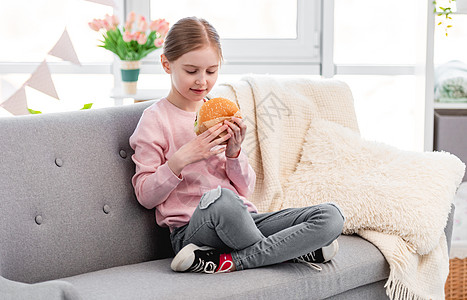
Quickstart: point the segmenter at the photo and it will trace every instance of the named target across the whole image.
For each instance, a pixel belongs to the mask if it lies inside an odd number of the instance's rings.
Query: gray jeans
[[[300,256],[328,245],[340,235],[343,228],[344,218],[338,207],[331,203],[326,203],[304,208],[292,208],[270,213],[252,213],[248,212],[242,200],[233,192],[227,189],[219,188],[204,194],[189,223],[172,231],[171,238],[173,248],[176,254],[185,246],[191,243],[201,246],[208,246],[231,253],[237,270],[259,267],[283,262]]]

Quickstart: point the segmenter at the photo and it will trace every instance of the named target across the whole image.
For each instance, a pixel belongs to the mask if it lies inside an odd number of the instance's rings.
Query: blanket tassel
[[[420,296],[416,294],[412,291],[400,281],[396,279],[392,276],[391,275],[384,287],[386,288],[386,293],[390,299],[395,300],[395,299],[414,300],[427,300],[430,298],[425,298]]]

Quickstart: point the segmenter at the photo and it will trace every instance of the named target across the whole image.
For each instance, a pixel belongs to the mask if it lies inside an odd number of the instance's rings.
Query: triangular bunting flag
[[[55,45],[50,51],[49,54],[78,65],[81,65],[74,48],[66,28],[65,29],[62,35],[58,41]]]
[[[115,8],[116,8],[116,5],[114,1],[112,0],[85,0],[87,1],[96,3],[104,5],[111,6]]]
[[[12,96],[2,103],[1,102],[0,106],[14,115],[24,115],[29,114],[26,95],[24,86],[23,86],[15,92]]]
[[[34,72],[25,84],[30,87],[40,91],[46,94],[59,100],[57,93],[54,86],[49,69],[45,60],[44,60]]]

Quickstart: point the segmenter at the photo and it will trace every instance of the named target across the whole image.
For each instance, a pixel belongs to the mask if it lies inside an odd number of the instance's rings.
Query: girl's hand
[[[244,141],[247,128],[242,119],[233,117],[232,122],[224,121],[224,124],[228,124],[227,132],[232,137],[228,140],[225,155],[230,158],[234,158],[238,157],[241,149],[241,145]]]
[[[173,155],[168,161],[168,165],[175,175],[179,176],[184,167],[190,164],[207,159],[214,155],[219,154],[227,150],[225,146],[214,148],[231,137],[231,134],[228,133],[223,137],[216,139],[221,132],[228,130],[228,126],[221,123],[219,123],[201,134],[183,146],[177,151]]]

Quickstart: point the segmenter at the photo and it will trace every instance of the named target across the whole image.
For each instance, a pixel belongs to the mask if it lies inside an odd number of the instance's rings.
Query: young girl
[[[239,118],[216,125],[197,137],[194,131],[194,122],[197,111],[216,82],[222,58],[221,46],[217,32],[207,21],[193,17],[182,19],[172,26],[166,38],[161,60],[163,68],[171,77],[171,89],[168,95],[145,110],[134,133],[130,139],[130,145],[136,151],[132,158],[136,165],[136,173],[132,180],[138,201],[146,208],[151,209],[155,207],[157,224],[170,227],[172,245],[176,255],[171,264],[172,270],[210,273],[225,272],[269,265],[287,261],[304,262],[309,263],[320,269],[316,264],[325,262],[334,257],[338,249],[337,238],[342,231],[344,219],[339,209],[334,204],[323,204],[305,208],[288,209],[270,213],[258,213],[256,207],[246,199],[253,191],[256,177],[241,146],[245,138],[246,126]],[[228,132],[223,138],[217,138],[222,131]],[[219,145],[226,140],[226,146]]]

